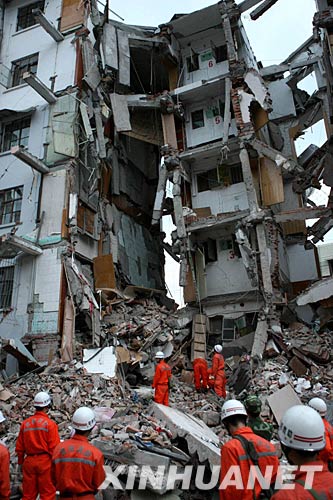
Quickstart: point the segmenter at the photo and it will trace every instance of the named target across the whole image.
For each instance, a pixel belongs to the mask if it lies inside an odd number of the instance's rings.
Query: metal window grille
[[[33,74],[37,74],[38,57],[38,53],[29,56],[12,62],[11,81],[11,87],[15,87],[23,83],[24,83],[23,76],[24,72],[29,72]]]
[[[8,224],[12,223],[16,223],[20,221],[21,210],[23,194],[23,186],[17,187],[2,191],[0,191],[0,225]]]
[[[28,145],[30,129],[30,123],[31,119],[29,116],[28,118],[12,121],[14,122],[5,123],[3,126],[3,138],[1,152],[8,151],[14,146],[19,145],[25,147],[29,146]]]
[[[15,266],[7,266],[5,267],[0,267],[0,309],[8,309],[11,307],[13,290],[14,278],[14,274]]]
[[[40,1],[38,1],[18,9],[17,26],[15,31],[19,31],[34,25],[36,24],[36,21],[34,16],[31,12],[35,9],[39,9],[44,10],[44,0]]]

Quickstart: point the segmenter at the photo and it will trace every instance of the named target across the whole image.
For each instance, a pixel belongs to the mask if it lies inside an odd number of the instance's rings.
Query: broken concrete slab
[[[152,414],[165,422],[174,435],[185,438],[188,445],[189,453],[192,455],[197,454],[200,462],[203,463],[208,460],[210,467],[220,464],[220,446],[218,436],[202,421],[190,415],[187,415],[177,409],[154,403],[152,409]]]
[[[284,414],[287,410],[293,406],[302,404],[301,400],[292,387],[289,384],[281,389],[275,392],[267,398],[267,402],[271,409],[276,420],[279,425]]]

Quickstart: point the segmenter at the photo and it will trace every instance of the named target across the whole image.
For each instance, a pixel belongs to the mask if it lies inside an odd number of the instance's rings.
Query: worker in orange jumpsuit
[[[82,407],[75,411],[72,420],[72,425],[75,430],[74,436],[58,445],[54,451],[52,458],[52,480],[56,490],[60,492],[59,499],[69,498],[76,499],[79,497],[83,500],[95,500],[95,495],[106,477],[103,465],[104,459],[102,452],[88,442],[88,436],[96,424],[94,412],[90,408]]]
[[[171,369],[169,365],[164,361],[164,354],[162,351],[158,351],[155,356],[157,363],[158,363],[156,367],[152,386],[155,390],[154,401],[157,403],[169,406],[169,389],[171,378]]]
[[[60,441],[56,423],[49,418],[47,413],[51,404],[51,399],[48,393],[44,392],[39,392],[34,399],[34,404],[36,411],[34,415],[23,421],[16,444],[16,452],[18,456],[18,464],[23,466],[23,495],[22,500],[35,500],[39,494],[41,500],[54,500],[56,492],[51,480],[51,460],[52,454],[55,448]]]
[[[203,392],[207,391],[208,385],[208,368],[207,361],[203,358],[197,358],[193,360],[194,379],[195,389],[199,392]]]
[[[325,428],[320,416],[313,408],[301,405],[297,405],[288,409],[283,416],[278,433],[282,448],[287,459],[290,464],[299,468],[293,472],[294,478],[292,483],[288,486],[292,489],[282,489],[272,496],[270,500],[310,500],[314,499],[333,500],[333,473],[329,472],[326,464],[319,460],[318,454],[325,446]],[[310,479],[310,489],[305,489],[305,482]],[[309,478],[305,469],[309,470]]]
[[[214,376],[214,391],[219,397],[226,398],[226,386],[225,365],[224,358],[222,354],[222,349],[223,349],[222,345],[215,345],[214,350],[215,352],[212,361],[212,368],[208,371]]]
[[[320,398],[316,397],[310,400],[308,404],[311,408],[317,411],[322,418],[323,423],[325,428],[325,448],[319,452],[318,457],[322,461],[327,464],[329,470],[333,473],[333,426],[326,420],[327,410],[327,406],[324,400]]]
[[[221,418],[223,423],[232,437],[221,449],[221,467],[220,500],[253,500],[253,498],[259,498],[262,488],[259,482],[255,480],[254,487],[247,488],[249,482],[250,472],[250,465],[254,464],[249,457],[244,445],[248,441],[252,442],[258,457],[258,466],[263,476],[265,476],[266,467],[271,466],[272,471],[271,480],[271,484],[275,483],[276,477],[278,472],[279,462],[274,445],[263,438],[253,433],[252,429],[246,425],[247,421],[247,413],[243,404],[236,400],[230,400],[225,402],[222,408]],[[240,473],[236,477],[235,468]],[[238,485],[234,484],[238,479]]]
[[[10,457],[9,450],[4,445],[0,443],[0,500],[10,500],[10,471],[9,467],[10,463]],[[6,420],[2,412],[0,410],[0,424],[3,424]]]

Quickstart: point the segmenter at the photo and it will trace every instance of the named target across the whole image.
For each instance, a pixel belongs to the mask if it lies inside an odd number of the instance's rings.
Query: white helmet
[[[39,407],[41,408],[49,406],[51,404],[51,400],[50,395],[46,392],[42,391],[38,393],[37,393],[34,399],[34,405],[35,407]]]
[[[81,430],[85,431],[90,430],[96,425],[95,415],[94,413],[90,408],[86,407],[81,407],[75,411],[72,418],[72,424],[75,430]]]
[[[240,401],[233,399],[232,399],[225,402],[222,407],[221,414],[221,419],[222,421],[227,418],[236,415],[242,415],[247,416],[247,414],[246,410],[244,406]]]
[[[214,346],[214,348],[215,352],[220,353],[222,352],[223,348],[223,346],[218,344]]]
[[[322,416],[320,417],[325,417],[327,413],[327,406],[324,400],[320,398],[316,397],[314,398],[313,398],[309,401],[308,405],[315,410]]]
[[[6,421],[6,418],[3,414],[1,410],[0,412],[0,423],[4,423],[2,422]]]
[[[296,405],[287,410],[282,419],[278,433],[279,438],[283,445],[296,450],[311,451],[321,451],[325,446],[325,428],[321,417],[316,411],[309,407],[301,405]]]
[[[156,351],[155,358],[156,359],[164,359],[165,356],[163,352],[162,351],[158,351],[157,353]]]

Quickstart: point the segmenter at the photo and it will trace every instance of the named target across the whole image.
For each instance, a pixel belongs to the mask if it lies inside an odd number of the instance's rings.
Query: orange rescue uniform
[[[248,480],[249,480],[250,465],[255,465],[250,462],[242,445],[237,439],[231,439],[222,447],[221,454],[221,487],[223,484],[223,480],[226,476],[225,482],[234,482],[234,484],[226,485],[225,489],[220,489],[220,500],[253,500],[254,496],[253,488],[247,489]],[[259,456],[258,461],[262,475],[265,475],[266,466],[272,466],[272,484],[274,484],[278,472],[279,462],[274,445],[263,438],[253,433],[251,427],[243,427],[235,432],[233,436],[239,435],[250,441],[252,441]],[[230,468],[234,466],[239,467],[242,480],[241,489],[236,489],[235,478],[235,474],[226,477]],[[261,491],[261,485],[256,480],[255,485],[255,493],[257,499]]]
[[[87,500],[94,500],[94,496],[106,477],[103,465],[104,463],[104,457],[100,450],[89,443],[87,437],[76,434],[71,438],[59,444],[54,451],[52,459],[52,480],[56,490],[60,492],[60,498],[72,498],[76,496],[83,497]]]
[[[163,360],[162,360],[157,364],[156,368],[152,386],[155,390],[154,401],[157,403],[162,404],[169,407],[169,381],[171,377],[171,369],[169,365]]]
[[[5,446],[0,443],[0,500],[9,500],[10,496],[10,473],[9,469],[10,459],[10,455],[8,450]]]
[[[18,456],[18,464],[23,466],[23,495],[22,500],[35,500],[38,494],[40,495],[40,500],[54,500],[56,491],[51,480],[51,459],[53,451],[60,441],[57,424],[49,418],[45,412],[37,410],[34,415],[22,422],[16,445],[16,452]]]
[[[208,367],[207,362],[205,359],[201,358],[196,358],[193,362],[194,378],[194,382],[196,390],[205,389],[207,389],[208,385]]]
[[[333,462],[333,428],[329,422],[324,418],[323,417],[323,421],[325,428],[325,439],[326,443],[325,448],[318,453],[318,459],[322,461],[327,464],[329,463],[327,462]]]
[[[312,485],[312,490],[317,494],[317,498],[324,500],[333,500],[333,473],[329,472],[327,467],[322,461],[315,461],[305,464],[307,467],[312,466],[322,466],[324,470],[314,472],[314,479]],[[295,484],[295,488],[290,490],[283,489],[276,493],[271,498],[271,500],[314,500],[314,497],[309,490],[306,490],[303,485],[296,482]],[[306,482],[306,472],[297,471],[299,472],[293,472],[296,481]]]
[[[226,385],[225,366],[224,359],[223,355],[219,353],[215,353],[212,360],[212,367],[211,372],[214,377],[214,390],[217,395],[224,398],[226,397]]]

